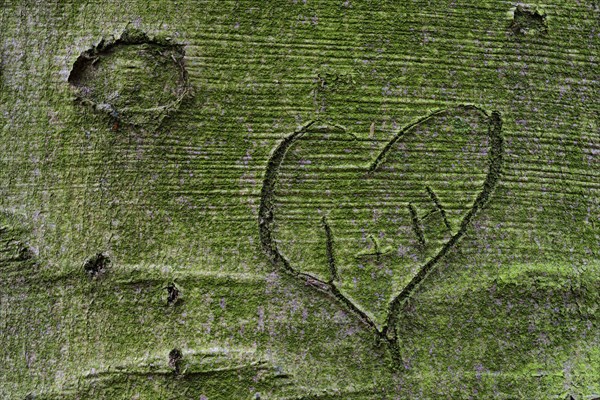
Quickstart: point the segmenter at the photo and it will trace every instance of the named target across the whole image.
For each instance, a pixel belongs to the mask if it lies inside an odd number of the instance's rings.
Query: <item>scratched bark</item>
[[[0,7],[0,399],[257,399],[600,398],[600,80],[600,4],[593,0],[526,3],[487,1],[118,1],[43,1],[2,0]]]

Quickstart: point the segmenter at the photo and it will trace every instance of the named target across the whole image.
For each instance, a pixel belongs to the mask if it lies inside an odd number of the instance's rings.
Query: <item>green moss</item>
[[[42,398],[253,398],[352,398],[590,398],[599,393],[598,274],[598,96],[598,12],[592,3],[552,0],[537,9],[546,22],[520,35],[509,29],[518,16],[513,5],[495,1],[385,1],[197,2],[179,1],[29,2],[5,0],[0,12],[0,204],[8,234],[0,235],[0,280],[0,398]],[[314,119],[317,125],[340,126],[356,140],[350,147],[326,139],[319,155],[341,154],[329,163],[342,168],[373,160],[401,129],[436,110],[450,109],[459,104],[473,104],[485,110],[500,111],[505,155],[498,184],[459,242],[399,310],[398,335],[403,358],[394,371],[388,349],[342,305],[275,270],[260,245],[259,199],[268,161],[281,140]],[[421,219],[436,206],[425,187],[433,189],[454,231],[482,176],[470,174],[462,134],[470,129],[469,119],[458,117],[436,125],[457,140],[431,143],[458,163],[442,157],[438,169],[413,179],[424,190],[413,202]],[[394,232],[390,220],[409,211],[361,197],[359,203],[348,199],[350,177],[315,170],[320,178],[311,191],[284,192],[287,197],[314,209],[330,189],[348,208],[329,220],[332,235],[345,235],[352,214],[386,235],[374,237],[383,251],[406,232]],[[111,105],[129,118],[115,127],[115,116],[72,101],[78,92],[67,78],[79,56],[95,48],[101,55],[102,75],[88,76],[100,95],[91,102]],[[177,377],[168,366],[168,352],[177,347],[194,368],[199,365],[195,356],[215,347],[229,351],[224,364],[246,366],[235,371]],[[312,252],[290,244],[287,251],[307,271],[328,276],[326,236],[317,218]],[[367,289],[354,292],[369,309],[373,292],[402,280],[376,275],[369,287],[370,272],[380,272],[376,261],[359,274]],[[447,230],[439,212],[423,222],[424,237],[437,247]],[[186,96],[165,116],[154,108],[178,100],[183,45],[188,88],[194,87],[194,96]],[[111,265],[100,279],[89,279],[84,262],[100,252],[111,257]],[[303,218],[314,214],[298,211],[298,228],[281,225],[281,234],[310,242]],[[334,244],[351,256],[373,252],[375,246],[366,233],[356,247]],[[173,282],[183,290],[182,304],[169,305],[166,287]],[[5,261],[19,255],[19,242],[33,251],[31,260]],[[383,177],[377,184],[382,193],[402,197]],[[253,349],[239,365],[232,361],[236,349]],[[289,180],[301,179],[306,170],[289,169]],[[382,209],[378,221],[370,221],[369,209]],[[407,152],[414,165],[424,165],[414,152]],[[90,376],[92,368],[115,375]],[[104,95],[119,92],[114,105]],[[115,44],[124,30],[127,43]],[[160,373],[148,372],[154,362]]]

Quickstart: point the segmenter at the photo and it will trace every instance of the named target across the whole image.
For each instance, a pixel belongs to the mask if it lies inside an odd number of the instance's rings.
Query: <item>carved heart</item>
[[[259,216],[260,235],[264,250],[275,265],[315,288],[330,295],[353,312],[378,333],[390,340],[395,340],[395,319],[401,304],[423,280],[451,247],[456,246],[472,219],[485,203],[497,182],[500,171],[502,147],[500,114],[494,111],[490,116],[480,108],[465,105],[435,112],[405,127],[387,143],[360,139],[338,128],[309,124],[285,138],[274,151],[269,161],[263,186]]]

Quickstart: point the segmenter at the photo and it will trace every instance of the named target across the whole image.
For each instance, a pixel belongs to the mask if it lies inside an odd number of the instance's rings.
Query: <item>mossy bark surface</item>
[[[600,3],[591,0],[530,3],[480,1],[44,1],[0,0],[0,399],[261,399],[600,398]]]

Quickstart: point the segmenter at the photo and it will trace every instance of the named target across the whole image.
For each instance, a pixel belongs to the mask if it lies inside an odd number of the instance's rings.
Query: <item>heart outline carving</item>
[[[459,228],[439,249],[436,253],[422,264],[406,285],[400,290],[394,293],[388,307],[384,325],[380,329],[373,319],[339,289],[335,282],[339,280],[338,273],[332,260],[332,233],[325,217],[321,218],[326,235],[326,244],[329,261],[330,280],[324,280],[296,269],[278,248],[274,232],[275,215],[274,208],[275,191],[279,171],[289,150],[295,142],[307,133],[317,121],[311,121],[282,140],[273,151],[268,161],[262,188],[258,223],[261,243],[264,251],[274,266],[333,299],[357,317],[382,340],[388,344],[396,366],[400,363],[401,359],[396,327],[401,308],[404,303],[435,268],[438,263],[462,238],[472,220],[488,201],[499,180],[502,164],[503,145],[502,130],[502,119],[498,110],[489,114],[483,109],[473,105],[459,105],[454,107],[437,110],[403,127],[383,148],[368,168],[368,172],[372,173],[382,164],[393,147],[411,130],[442,114],[455,110],[466,110],[475,112],[486,118],[488,123],[487,136],[489,147],[487,155],[489,162],[488,170],[481,188],[471,206],[461,219]],[[439,201],[431,190],[430,196],[435,203]],[[444,215],[444,222],[449,226]]]

